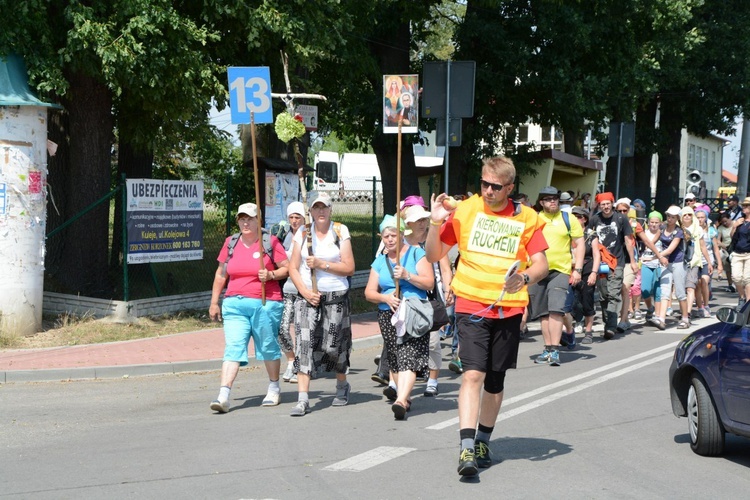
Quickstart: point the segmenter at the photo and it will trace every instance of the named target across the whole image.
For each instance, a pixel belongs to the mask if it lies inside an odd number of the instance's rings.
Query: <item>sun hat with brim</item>
[[[680,208],[674,205],[672,205],[664,212],[668,215],[676,216],[680,216],[681,210]]]
[[[246,203],[239,206],[237,210],[237,217],[240,217],[242,215],[247,215],[251,217],[257,217],[257,205],[253,203]]]
[[[413,223],[425,218],[429,218],[431,214],[422,207],[423,206],[416,205],[405,208],[404,222],[408,223]]]
[[[396,217],[393,215],[387,214],[389,215],[385,215],[379,226],[379,230],[381,235],[385,229],[391,228],[395,230],[397,226]],[[402,232],[404,228],[403,219],[400,225]]]
[[[573,198],[568,192],[564,191],[560,193],[560,201],[563,202],[568,203],[572,201],[574,199]]]
[[[560,195],[558,189],[552,186],[546,186],[539,191],[539,198],[541,198],[545,196],[557,196],[559,199]]]
[[[744,198],[741,204],[742,205],[750,205],[750,197],[745,197],[747,198]]]
[[[308,195],[308,203],[311,208],[317,203],[323,203],[325,206],[330,207],[332,206],[332,200],[329,194],[325,192],[317,191],[311,191]]]
[[[576,206],[572,207],[571,212],[575,215],[581,215],[586,217],[589,218],[590,212],[586,209],[580,206]]]

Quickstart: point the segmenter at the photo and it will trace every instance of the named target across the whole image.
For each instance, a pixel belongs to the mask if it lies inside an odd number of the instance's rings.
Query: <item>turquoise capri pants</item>
[[[222,306],[222,311],[225,341],[224,361],[240,362],[240,366],[248,365],[248,346],[251,336],[254,342],[256,359],[262,361],[280,360],[281,352],[278,340],[278,334],[283,308],[283,301],[267,301],[263,307],[261,299],[232,296],[224,299]]]

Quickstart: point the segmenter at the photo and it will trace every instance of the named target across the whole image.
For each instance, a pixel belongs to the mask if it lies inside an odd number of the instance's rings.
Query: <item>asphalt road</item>
[[[480,498],[741,498],[750,488],[750,440],[728,436],[726,455],[712,460],[694,455],[689,446],[686,420],[671,415],[667,376],[674,346],[685,333],[637,327],[628,335],[563,352],[560,368],[532,364],[542,344],[538,335],[522,343],[518,369],[507,374],[506,400],[490,444],[496,463],[473,480],[461,480],[456,472],[458,454],[457,395],[460,380],[444,366],[438,398],[423,398],[421,385],[415,388],[413,409],[406,421],[396,422],[380,391],[369,379],[377,347],[364,348],[353,353],[352,394],[348,407],[330,407],[334,392],[333,378],[312,381],[311,394],[312,412],[300,419],[288,415],[296,399],[295,385],[283,384],[281,405],[270,408],[259,407],[268,381],[258,368],[242,371],[232,392],[232,411],[220,416],[207,408],[218,390],[219,372],[68,382],[0,384],[0,498],[275,498],[279,499]]]

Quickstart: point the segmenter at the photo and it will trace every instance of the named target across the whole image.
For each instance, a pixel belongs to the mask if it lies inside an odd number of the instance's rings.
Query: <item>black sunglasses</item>
[[[505,186],[501,184],[494,183],[483,180],[485,179],[480,179],[480,181],[482,188],[486,189],[492,187],[493,191],[497,191],[502,190]]]
[[[617,212],[622,213],[628,213],[629,211],[629,209],[620,209],[618,210],[617,211]]]
[[[559,201],[559,197],[549,196],[550,197],[545,197],[540,199],[540,201],[545,202]]]

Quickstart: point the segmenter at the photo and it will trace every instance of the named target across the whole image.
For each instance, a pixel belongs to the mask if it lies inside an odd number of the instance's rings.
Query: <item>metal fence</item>
[[[230,208],[208,203],[204,206],[203,219],[203,258],[199,260],[137,264],[123,264],[121,258],[119,264],[110,268],[109,275],[103,278],[111,284],[114,291],[111,297],[99,297],[115,300],[132,300],[199,292],[210,291],[218,264],[217,257],[226,237],[239,230],[234,223],[234,211],[239,204],[235,201],[229,201]],[[374,258],[379,241],[377,237],[378,225],[383,216],[382,190],[377,185],[378,181],[373,178],[373,189],[369,191],[339,191],[331,194],[334,200],[332,219],[346,225],[350,230],[356,270],[368,270]],[[108,204],[110,213],[109,245],[111,249],[115,227],[114,218],[116,204],[123,203],[119,186],[97,202],[58,226],[47,235],[47,248],[62,244],[65,237],[65,228],[73,224],[87,224],[86,214],[97,206]],[[45,275],[45,291],[72,294],[77,294],[77,290],[67,290],[54,280]],[[230,178],[228,178],[225,194],[233,192]],[[231,195],[217,198],[230,199]]]

